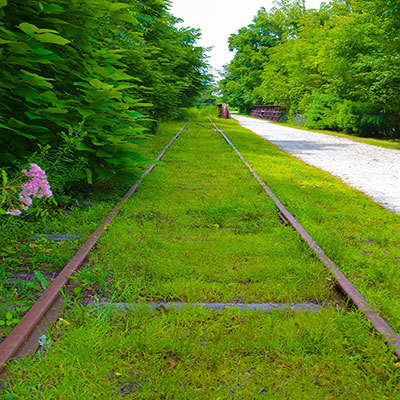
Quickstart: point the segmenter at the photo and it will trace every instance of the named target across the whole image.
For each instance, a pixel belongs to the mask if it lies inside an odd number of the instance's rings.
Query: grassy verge
[[[241,128],[236,121],[227,121],[219,120],[219,126],[227,132],[229,137],[246,159],[299,221],[354,284],[366,297],[390,322],[394,329],[400,332],[400,270],[398,266],[400,257],[400,216],[388,211],[357,190],[349,187],[336,178],[325,172],[301,162],[248,130]]]
[[[104,219],[126,191],[134,182],[136,177],[132,174],[132,181],[124,183],[111,182],[99,184],[84,192],[71,194],[71,198],[76,197],[68,207],[59,208],[42,206],[36,207],[36,211],[41,212],[39,217],[32,215],[35,210],[17,217],[5,216],[0,216],[0,241],[2,245],[0,252],[0,340],[6,336],[64,266]],[[154,159],[156,155],[166,143],[162,139],[154,145],[150,143],[146,146],[141,145],[141,152],[150,160]],[[96,278],[100,285],[99,273],[103,278],[106,274],[98,269],[94,272],[84,272],[78,277],[81,284],[88,283],[93,284],[92,280]],[[69,234],[82,235],[77,240],[56,242],[45,237],[52,234]],[[31,242],[26,240],[32,236],[39,236],[39,239]]]
[[[348,139],[362,143],[390,149],[396,149],[396,150],[400,149],[400,139],[389,139],[379,138],[377,139],[373,138],[361,137],[354,134],[347,134],[343,132],[339,132],[327,130],[317,130],[288,123],[272,122],[278,125],[285,126],[297,129],[315,132]]]
[[[345,308],[338,311],[328,275],[290,228],[282,224],[272,203],[217,132],[191,124],[166,155],[163,164],[148,176],[138,192],[123,208],[123,212],[108,228],[91,260],[92,268],[109,271],[107,290],[113,301],[140,302],[149,300],[218,301],[298,301],[322,298],[332,306],[317,313],[293,312],[264,314],[259,312],[241,312],[233,309],[215,312],[198,308],[181,310],[148,310],[142,305],[127,313],[117,313],[99,306],[93,309],[76,304],[69,309],[61,322],[48,333],[53,342],[45,355],[11,364],[4,398],[89,399],[93,398],[178,399],[251,399],[255,398],[292,399],[390,399],[400,395],[400,369],[381,338],[375,335],[359,313]],[[339,246],[342,230],[341,207],[337,210],[332,203],[342,198],[332,197],[332,192],[351,197],[365,205],[369,219],[385,215],[389,221],[392,215],[329,175],[303,164],[241,128],[233,121],[217,121],[249,161],[285,201],[297,199],[296,217],[305,225],[318,224],[315,228],[322,245],[330,255],[339,256],[357,244],[376,247],[375,241],[361,242],[355,232],[344,249]],[[171,137],[182,124],[164,124],[152,144],[157,147]],[[374,270],[371,264],[358,278],[363,284]],[[361,230],[360,237],[365,239],[363,227],[355,223],[350,226]],[[333,240],[327,228],[334,229]],[[347,213],[342,224],[349,223]],[[374,220],[368,227],[379,226]],[[316,206],[314,213],[307,208]],[[386,300],[380,307],[391,304]]]
[[[32,220],[16,217],[9,217],[3,220],[0,233],[0,239],[3,245],[0,251],[0,338],[6,336],[28,307],[40,296],[43,291],[74,254],[79,247],[95,229],[111,209],[115,199],[110,198],[106,199],[99,199],[93,204],[80,204],[62,212],[52,212],[42,217],[38,220]],[[54,242],[45,237],[48,234],[72,234],[81,235],[81,237],[73,241]],[[28,237],[39,235],[39,239],[35,241],[27,241]],[[118,194],[114,193],[116,199]]]

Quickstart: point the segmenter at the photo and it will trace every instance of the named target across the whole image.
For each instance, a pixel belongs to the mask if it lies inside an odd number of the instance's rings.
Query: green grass
[[[44,275],[49,282],[58,273],[97,227],[111,210],[116,200],[108,200],[84,207],[76,206],[70,209],[68,213],[51,213],[35,221],[17,217],[10,217],[2,224],[0,232],[0,240],[3,245],[0,251],[0,338],[6,336],[15,324],[8,325],[2,324],[8,311],[14,313],[17,321],[23,315],[19,307],[31,304],[42,294],[44,287],[37,279],[30,281],[34,273],[39,273]],[[55,242],[43,237],[33,242],[27,242],[26,239],[33,235],[40,235],[44,234],[78,234],[83,235],[79,239],[72,241]]]
[[[261,177],[328,255],[383,316],[388,319],[394,329],[400,332],[400,270],[399,266],[400,252],[400,216],[388,211],[357,190],[346,185],[338,179],[325,172],[301,162],[248,130],[241,128],[236,121],[220,120],[218,124],[228,135],[238,149]]]
[[[140,171],[136,171],[137,175],[132,173],[130,182],[108,181],[77,189],[73,192],[59,196],[55,195],[55,204],[52,200],[45,202],[41,201],[36,203],[29,211],[19,216],[0,216],[0,241],[2,245],[0,252],[0,339],[6,336],[21,318],[26,310],[43,292],[45,288],[38,279],[32,279],[34,273],[42,274],[50,282],[72,257],[79,248],[89,237],[109,213],[123,195],[138,177]],[[33,242],[25,241],[31,236],[50,234],[80,234],[80,238],[73,241],[54,242],[43,236]],[[155,148],[153,143],[137,144],[138,152],[147,157],[147,165],[157,156],[162,140]],[[85,271],[79,275],[79,283],[86,282],[86,286],[103,278],[108,273],[99,273],[97,268],[95,274]],[[11,315],[14,320],[11,324]],[[96,287],[104,285],[95,284]],[[147,168],[145,163],[142,168]],[[6,319],[7,313],[10,318]]]
[[[131,302],[141,298],[177,300],[193,302],[202,301],[275,301],[290,302],[314,299],[330,299],[331,292],[327,283],[328,273],[311,255],[292,229],[283,225],[272,202],[267,199],[255,180],[251,179],[238,158],[214,131],[191,124],[189,130],[182,135],[163,159],[166,165],[147,178],[136,195],[123,209],[123,213],[110,227],[92,261],[104,265],[113,271],[112,287],[118,289],[118,301]]]
[[[238,310],[212,311],[198,308],[149,310],[141,306],[127,313],[116,313],[107,308],[72,305],[65,312],[66,325],[61,322],[48,333],[53,342],[47,354],[11,363],[3,394],[5,399],[236,399],[400,399],[400,370],[392,353],[363,317],[355,309],[335,308],[336,298],[328,273],[304,245],[293,230],[280,221],[275,207],[236,155],[217,133],[190,123],[189,127],[165,155],[164,162],[149,175],[106,232],[90,260],[95,274],[102,269],[107,272],[106,290],[99,293],[121,302],[139,302],[156,300],[261,302],[266,301],[296,302],[312,299],[324,299],[331,306],[316,313],[275,312],[268,314]],[[365,196],[324,172],[304,164],[231,121],[217,120],[218,124],[277,195],[356,285],[390,321],[395,330],[399,325],[399,275],[396,257],[400,257],[399,217],[383,209]],[[148,148],[158,152],[180,127],[182,123],[169,123],[162,126]],[[90,267],[86,271],[90,283]]]
[[[10,370],[5,395],[14,393],[14,399],[84,400],[93,399],[228,399],[366,399],[392,399],[400,396],[399,369],[395,368],[382,342],[372,337],[362,317],[355,313],[340,315],[328,310],[317,313],[280,313],[264,314],[256,312],[214,311],[199,309],[150,311],[140,307],[126,314],[109,313],[105,319],[87,315],[83,321],[80,312],[70,316],[76,321],[70,327],[54,330],[53,337],[61,336],[44,357],[37,357],[13,365]]]

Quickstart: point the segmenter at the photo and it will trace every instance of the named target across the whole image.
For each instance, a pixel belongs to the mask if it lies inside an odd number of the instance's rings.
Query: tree
[[[400,84],[399,29],[400,8],[395,0],[385,1],[335,0],[321,6],[320,10],[306,10],[303,3],[284,0],[268,13],[263,10],[256,17],[255,22],[232,36],[231,40],[241,40],[234,59],[227,68],[222,85],[225,98],[234,105],[241,104],[242,109],[248,109],[258,102],[278,104],[288,106],[291,113],[305,113],[307,126],[328,129],[340,129],[360,134],[381,135],[400,135],[400,100],[398,94]],[[268,42],[271,33],[257,30],[258,25],[265,16],[270,21],[280,40]],[[264,51],[260,56],[260,47]]]

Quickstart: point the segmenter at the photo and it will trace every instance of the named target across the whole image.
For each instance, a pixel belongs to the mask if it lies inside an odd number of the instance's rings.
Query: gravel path
[[[357,142],[343,138],[285,127],[269,123],[268,121],[258,120],[241,116],[233,116],[242,126],[251,130],[261,137],[273,143],[283,150],[295,156],[306,163],[324,170],[341,179],[350,186],[358,189],[389,210],[400,214],[400,151],[382,148]]]

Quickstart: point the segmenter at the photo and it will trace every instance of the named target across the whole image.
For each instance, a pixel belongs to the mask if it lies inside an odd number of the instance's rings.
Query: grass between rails
[[[139,306],[136,310],[122,315],[99,307],[92,312],[80,306],[74,306],[66,317],[71,325],[52,330],[52,336],[56,342],[45,356],[12,365],[4,395],[16,398],[81,399],[104,398],[169,399],[251,399],[255,398],[292,399],[368,399],[372,398],[389,399],[400,396],[399,371],[390,352],[356,311],[338,313],[332,308],[314,314],[300,313],[217,312],[199,309],[147,311]],[[164,164],[147,177],[140,190],[123,209],[123,213],[108,229],[91,261],[96,267],[111,270],[109,288],[120,302],[144,299],[180,299],[192,302],[201,300],[292,301],[320,298],[327,300],[332,296],[324,267],[315,261],[291,228],[281,225],[274,207],[233,152],[215,132],[192,125],[165,155]],[[263,168],[270,158],[279,159],[282,152],[272,147],[265,156],[265,143],[229,121],[225,132],[236,143],[263,158]],[[153,140],[162,143],[179,129],[178,124],[167,124]],[[293,163],[293,175],[301,167]]]
[[[146,179],[133,200],[123,207],[123,213],[110,228],[91,260],[93,264],[106,266],[112,271],[113,279],[111,286],[118,290],[117,301],[130,302],[141,299],[154,300],[178,300],[191,302],[206,301],[224,301],[265,302],[269,301],[292,302],[316,299],[329,299],[331,292],[326,280],[329,276],[291,229],[283,225],[272,202],[267,200],[256,181],[252,180],[237,157],[213,131],[191,124],[188,131],[183,134],[163,158],[165,165]]]

